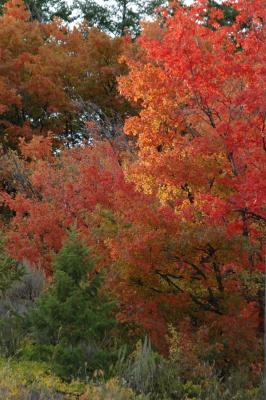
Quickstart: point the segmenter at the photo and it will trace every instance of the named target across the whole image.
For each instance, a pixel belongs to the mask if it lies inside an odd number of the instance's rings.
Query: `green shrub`
[[[24,339],[28,332],[29,328],[29,324],[27,320],[28,311],[33,308],[35,299],[39,296],[44,286],[44,277],[41,272],[24,267],[24,273],[19,280],[13,281],[11,285],[0,298],[0,355],[7,357],[12,357],[19,354],[23,345]]]
[[[2,314],[0,318],[0,352],[1,356],[9,357],[12,356],[17,355],[20,351],[24,338],[24,325],[21,317],[15,312],[11,309],[12,310],[6,310],[4,315]]]
[[[153,351],[150,341],[146,336],[143,342],[141,340],[137,343],[135,351],[127,357],[122,352],[116,366],[116,372],[120,378],[121,381],[126,383],[130,387],[137,393],[142,393],[149,396],[150,399],[155,399],[162,400],[173,394],[178,396],[182,391],[182,384],[174,369],[171,369],[168,361],[157,353]]]
[[[24,273],[24,268],[7,254],[5,250],[4,241],[1,232],[0,233],[0,296],[2,297],[9,288],[11,287],[13,283],[19,280],[23,277]]]
[[[215,376],[211,379],[202,382],[201,387],[201,394],[199,398],[201,400],[218,400],[216,399],[225,400],[264,400],[263,379],[260,375],[255,382],[252,380],[249,372],[242,369],[239,370],[235,370],[230,373],[228,378],[224,381]]]

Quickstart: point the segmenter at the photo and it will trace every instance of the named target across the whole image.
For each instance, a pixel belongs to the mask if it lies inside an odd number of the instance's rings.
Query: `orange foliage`
[[[88,112],[87,103],[93,103],[95,107],[110,118],[117,114],[122,118],[128,108],[127,104],[118,93],[116,87],[116,76],[125,72],[125,66],[118,63],[118,58],[123,51],[125,44],[124,38],[110,38],[105,34],[90,28],[85,24],[69,29],[58,19],[46,24],[30,20],[30,14],[26,9],[22,0],[11,0],[5,4],[4,13],[0,18],[0,57],[1,61],[0,80],[1,97],[0,104],[1,134],[1,142],[7,147],[17,147],[19,137],[23,137],[28,140],[34,135],[41,135],[46,136],[50,130],[56,140],[73,143],[77,140],[82,140],[80,132],[86,131],[84,120]]]
[[[206,346],[206,352],[225,366],[227,362],[237,364],[247,359],[251,362],[259,358],[260,327],[263,311],[262,291],[265,245],[266,198],[265,141],[263,134],[265,114],[264,92],[265,54],[265,33],[261,22],[266,13],[258,0],[244,1],[233,2],[239,13],[236,24],[232,26],[217,26],[213,31],[200,22],[205,1],[197,1],[191,8],[178,7],[174,16],[167,18],[166,27],[152,26],[140,39],[141,50],[130,51],[127,60],[130,74],[120,79],[120,92],[141,108],[139,115],[128,119],[125,127],[127,134],[136,136],[139,157],[128,159],[121,168],[120,156],[110,143],[93,141],[91,146],[82,146],[52,154],[50,139],[35,138],[30,144],[21,143],[24,173],[27,178],[27,186],[15,196],[2,193],[2,200],[16,213],[7,232],[9,252],[18,260],[26,259],[44,268],[47,274],[51,274],[50,265],[51,251],[59,251],[68,228],[74,224],[97,258],[97,268],[106,268],[106,285],[120,300],[119,320],[136,323],[149,333],[157,346],[165,350],[165,335],[168,323],[185,332],[189,326],[191,337]],[[61,69],[62,45],[52,41],[41,49],[44,77],[56,77],[55,68]],[[65,45],[71,54],[64,57],[63,69],[70,77],[72,83],[76,72],[71,51],[85,55],[79,32],[74,29]],[[45,97],[53,86],[39,85],[36,79],[31,83],[34,93],[42,98],[42,90],[46,90]],[[59,102],[55,101],[56,110],[64,106],[65,92]],[[45,63],[51,56],[52,50],[57,63]],[[87,58],[81,58],[74,56],[77,63],[87,62]],[[93,32],[101,41],[107,39]],[[35,64],[31,71],[38,72]],[[243,21],[249,25],[244,30]],[[88,124],[94,130],[93,122]],[[53,105],[52,96],[48,101]]]

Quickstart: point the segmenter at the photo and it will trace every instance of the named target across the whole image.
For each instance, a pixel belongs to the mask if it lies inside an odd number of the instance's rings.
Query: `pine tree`
[[[100,296],[99,291],[101,284],[101,278],[99,274],[95,274],[90,278],[94,265],[87,248],[79,239],[77,233],[71,232],[65,244],[59,253],[55,256],[53,264],[53,281],[48,288],[38,300],[36,309],[31,313],[30,317],[35,345],[35,350],[41,358],[52,362],[55,371],[62,377],[69,377],[91,372],[96,369],[103,369],[112,354],[101,348],[106,338],[107,331],[111,329],[115,323],[111,316],[113,306],[110,301]]]
[[[102,6],[98,1],[90,0],[80,0],[78,3],[78,10],[84,18],[88,20],[89,24],[97,27],[101,30],[113,35],[122,36],[128,32],[130,32],[133,36],[137,36],[140,32],[140,20],[146,17],[154,14],[154,10],[158,7],[167,4],[168,2],[164,0],[149,0],[144,2],[139,0],[105,0]]]

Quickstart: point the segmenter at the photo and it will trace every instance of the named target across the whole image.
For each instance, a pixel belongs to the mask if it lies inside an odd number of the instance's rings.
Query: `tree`
[[[31,17],[32,19],[36,19],[40,22],[46,22],[51,21],[54,17],[58,17],[66,21],[70,22],[72,18],[71,19],[72,10],[68,5],[66,1],[44,0],[25,0],[25,4],[26,8],[30,11]],[[1,12],[4,8],[8,0],[0,0],[0,6]]]
[[[130,32],[134,37],[140,33],[140,22],[142,18],[148,17],[154,15],[154,10],[158,7],[166,3],[164,0],[151,0],[143,2],[136,0],[116,0],[116,2],[105,0],[105,5],[98,4],[98,2],[89,0],[83,0],[78,2],[82,15],[88,21],[90,25],[98,27],[101,30],[113,35],[124,35]]]
[[[19,177],[23,177],[22,183],[17,183],[17,195],[1,192],[1,200],[16,213],[11,221],[8,243],[10,254],[16,254],[15,259],[27,259],[34,265],[41,265],[47,276],[51,276],[51,250],[58,252],[65,240],[68,228],[76,222],[79,229],[86,232],[86,243],[96,244],[89,233],[90,217],[98,204],[107,209],[112,207],[113,199],[125,185],[122,170],[117,158],[116,151],[109,142],[96,142],[92,145],[77,148],[65,149],[58,155],[53,154],[51,138],[44,138],[35,136],[31,143],[21,143],[20,150],[24,156],[21,164]]]
[[[144,192],[155,195],[164,203],[173,208],[179,221],[179,234],[166,248],[173,263],[156,269],[169,291],[176,293],[176,299],[184,292],[190,295],[200,311],[205,309],[208,327],[212,322],[222,337],[225,331],[228,340],[229,327],[251,324],[251,316],[246,301],[250,302],[252,296],[244,296],[242,304],[233,311],[241,292],[241,287],[249,274],[255,285],[256,275],[260,275],[260,288],[257,293],[256,307],[259,311],[261,329],[264,310],[262,295],[262,278],[264,269],[265,235],[265,160],[265,106],[263,98],[263,66],[265,62],[265,10],[258,1],[232,3],[235,10],[235,24],[220,23],[224,14],[212,8],[209,22],[215,29],[205,29],[205,14],[210,2],[198,1],[189,8],[177,7],[174,14],[168,18],[163,30],[148,28],[140,40],[145,56],[128,59],[130,74],[119,81],[122,94],[143,108],[138,116],[129,119],[126,123],[126,132],[137,138],[139,151],[137,161],[128,170],[128,177]],[[243,316],[244,320],[234,325],[234,315]],[[199,311],[193,323],[199,324],[198,316],[205,318]],[[147,287],[147,280],[142,279],[141,285]],[[251,342],[254,331],[248,335]],[[237,348],[234,338],[232,347]],[[220,313],[226,317],[213,316]],[[133,247],[132,236],[130,242]],[[158,290],[158,286],[152,288]]]
[[[36,342],[35,351],[40,353],[46,359],[50,357],[56,371],[63,377],[72,377],[78,370],[81,375],[85,373],[92,372],[96,369],[105,369],[110,354],[102,348],[107,345],[108,340],[106,335],[114,325],[114,321],[111,316],[112,304],[105,297],[100,295],[101,280],[100,275],[94,272],[94,263],[89,255],[89,251],[74,232],[70,232],[67,240],[61,250],[55,257],[53,263],[53,281],[49,287],[36,302],[36,307],[30,314],[30,318],[33,336]]]
[[[54,139],[54,145],[75,145],[85,139],[90,139],[89,131],[86,126],[86,120],[91,119],[98,122],[102,134],[104,130],[114,134],[116,125],[121,127],[124,117],[130,110],[128,103],[118,94],[116,80],[117,76],[126,72],[125,65],[119,63],[118,59],[123,52],[126,44],[122,38],[111,38],[95,29],[90,29],[86,24],[70,29],[58,20],[46,24],[30,19],[30,15],[21,0],[12,0],[5,4],[4,16],[0,16],[0,48],[2,56],[1,60],[0,85],[2,94],[0,104],[0,140],[5,151],[9,148],[17,148],[19,137],[23,137],[28,140],[35,135],[47,136],[50,131]]]
[[[205,14],[206,22],[205,21],[206,26],[212,28],[210,29],[215,29],[213,25],[209,23],[209,20],[213,20],[211,21],[222,25],[231,25],[235,23],[238,12],[234,7],[233,4],[227,3],[224,2],[220,3],[214,0],[209,0],[207,6],[207,10]]]
[[[128,60],[132,72],[126,77],[121,79],[121,92],[142,106],[139,116],[131,118],[126,122],[126,133],[138,137],[139,159],[129,173],[144,191],[153,193],[175,208],[178,215],[194,222],[212,225],[214,217],[217,224],[227,231],[231,238],[233,234],[252,238],[251,242],[258,240],[259,253],[263,251],[262,226],[265,222],[265,184],[261,178],[264,174],[265,141],[263,135],[265,114],[262,91],[263,81],[264,46],[263,39],[265,34],[262,22],[265,11],[254,1],[254,12],[239,2],[235,6],[239,13],[236,24],[232,26],[218,26],[216,31],[207,30],[203,23],[199,23],[198,17],[200,12],[204,10],[205,2],[197,2],[188,11],[180,7],[168,22],[168,27],[160,32],[144,34],[141,41],[147,55],[141,60]],[[250,31],[242,30],[242,23],[250,18]],[[261,256],[257,255],[257,261],[262,269]],[[254,188],[251,194],[248,186]],[[238,52],[240,46],[244,48]]]

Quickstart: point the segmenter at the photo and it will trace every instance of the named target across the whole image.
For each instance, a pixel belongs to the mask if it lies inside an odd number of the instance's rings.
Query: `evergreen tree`
[[[99,291],[101,284],[101,279],[99,273],[89,277],[92,272],[94,265],[87,248],[79,239],[76,233],[71,232],[65,244],[59,254],[55,256],[53,264],[54,277],[51,284],[38,300],[36,309],[30,315],[35,346],[39,357],[52,362],[56,373],[63,377],[69,377],[91,372],[99,368],[104,369],[111,357],[111,353],[102,349],[108,331],[113,327],[115,322],[111,317],[111,313],[113,306],[111,302],[100,296]]]
[[[81,16],[88,20],[89,24],[98,28],[110,34],[122,36],[128,32],[130,32],[133,36],[137,36],[140,31],[140,20],[148,16],[153,16],[155,8],[166,4],[169,2],[162,0],[148,0],[144,2],[139,0],[104,0],[104,5],[100,5],[98,1],[90,0],[80,0],[78,3],[78,8],[81,12]]]
[[[68,5],[67,1],[61,0],[24,0],[25,5],[31,13],[32,18],[37,20],[41,22],[47,22],[51,20],[55,17],[59,17],[64,20],[69,22],[73,20],[72,15],[71,17],[72,12],[72,8]],[[8,0],[0,0],[0,6],[1,14],[4,5]]]

